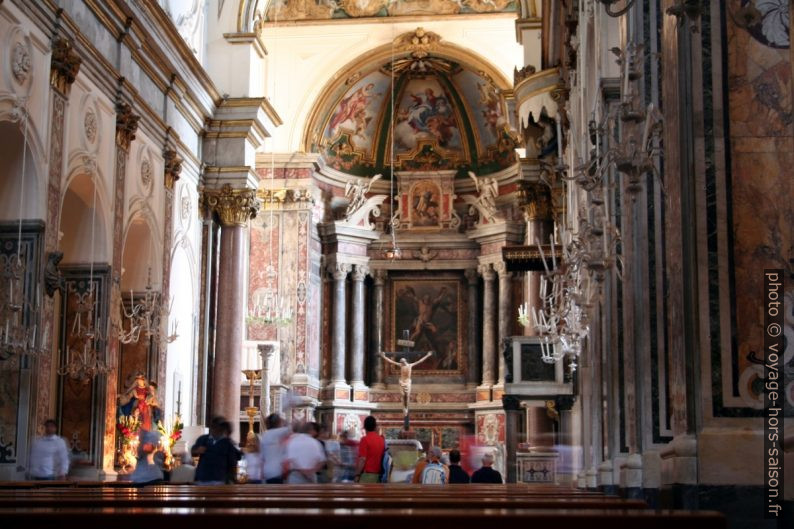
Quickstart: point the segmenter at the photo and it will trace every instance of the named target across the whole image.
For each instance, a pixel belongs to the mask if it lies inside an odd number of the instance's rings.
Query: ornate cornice
[[[182,167],[183,158],[174,150],[166,148],[163,153],[165,166],[164,169],[164,184],[167,189],[172,190],[174,189],[175,182],[179,179]]]
[[[299,203],[304,202],[311,203],[314,201],[310,188],[280,188],[278,189],[259,189],[256,193],[257,197],[262,201],[263,205],[266,209],[272,207],[289,203]]]
[[[131,143],[135,138],[140,118],[140,116],[133,114],[131,106],[128,103],[120,102],[116,106],[116,144],[125,150],[128,150]]]
[[[252,189],[236,189],[227,184],[219,189],[204,189],[201,196],[202,205],[207,213],[216,212],[223,226],[247,226],[249,220],[255,217],[261,205],[256,196],[256,191]]]

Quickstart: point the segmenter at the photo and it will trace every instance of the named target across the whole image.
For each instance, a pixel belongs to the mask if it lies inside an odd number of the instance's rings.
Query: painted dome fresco
[[[368,70],[358,71],[331,89],[320,104],[321,111],[315,116],[309,150],[321,153],[327,167],[353,175],[366,176],[388,172],[393,158],[395,170],[413,171],[458,170],[458,176],[466,177],[468,171],[483,174],[497,172],[516,163],[515,139],[508,122],[504,96],[489,75],[448,59],[428,54],[418,59],[415,53],[387,59],[385,63],[371,65]]]

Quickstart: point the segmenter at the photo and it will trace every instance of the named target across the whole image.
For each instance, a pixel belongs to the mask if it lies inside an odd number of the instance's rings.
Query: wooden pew
[[[726,520],[721,514],[708,512],[660,511],[629,509],[497,509],[463,508],[453,510],[429,508],[398,508],[394,509],[362,508],[302,508],[298,509],[278,508],[170,508],[110,508],[106,507],[84,508],[57,507],[29,509],[0,508],[0,515],[5,527],[31,529],[84,526],[93,527],[111,527],[115,529],[171,529],[183,527],[197,529],[227,526],[231,524],[264,524],[281,527],[319,527],[323,529],[361,529],[375,527],[379,529],[405,529],[406,523],[419,527],[434,527],[442,524],[461,529],[481,529],[493,524],[497,519],[499,524],[514,524],[518,527],[553,524],[556,529],[576,529],[594,524],[615,529],[726,529]]]

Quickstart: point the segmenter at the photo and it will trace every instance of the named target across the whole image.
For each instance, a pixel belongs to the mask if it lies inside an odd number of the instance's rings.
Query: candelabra
[[[254,406],[254,390],[255,382],[262,379],[262,369],[247,369],[242,372],[247,378],[249,386],[249,405],[245,410],[248,417],[248,426],[249,424],[247,439],[249,442],[255,438],[254,427],[254,420],[260,409]]]
[[[7,289],[0,304],[0,361],[4,362],[12,359],[38,355],[44,351],[37,342],[37,326],[35,322],[36,316],[30,304],[24,300],[22,277],[23,279],[24,271],[21,255],[18,253],[13,255],[0,255],[0,267],[2,284],[7,285]],[[34,323],[30,326],[26,321],[26,316],[30,317]],[[44,337],[46,341],[46,331]]]
[[[76,307],[70,335],[70,344],[67,348],[67,357],[65,363],[58,369],[58,373],[87,384],[96,376],[108,373],[110,369],[102,357],[102,346],[106,341],[99,328],[99,320],[96,302],[96,286],[92,279],[87,289],[81,293],[76,290],[73,284],[69,284],[69,294],[74,296]]]
[[[161,294],[153,289],[151,281],[151,268],[149,273],[144,295],[141,301],[136,303],[130,290],[130,307],[128,311],[119,298],[120,309],[128,322],[128,329],[119,331],[119,339],[123,344],[135,343],[139,341],[142,332],[147,339],[155,338],[155,342],[163,347],[177,339],[177,335],[178,321],[173,322],[167,332],[163,334],[162,325],[163,319],[167,320],[173,307],[173,298],[167,311],[163,312]]]
[[[288,325],[292,320],[292,300],[288,297],[278,295],[272,285],[269,285],[263,296],[254,296],[254,306],[247,319],[251,322],[280,325]]]

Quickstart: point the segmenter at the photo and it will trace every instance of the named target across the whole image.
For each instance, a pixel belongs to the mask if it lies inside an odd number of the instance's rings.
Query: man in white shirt
[[[29,473],[31,479],[44,480],[65,479],[69,469],[69,454],[65,440],[57,435],[57,425],[55,421],[50,419],[44,423],[45,435],[36,439],[33,443],[30,456]]]
[[[301,429],[301,433],[295,434],[287,441],[285,465],[288,471],[287,484],[317,483],[317,473],[327,460],[321,443],[308,433],[315,431],[312,423],[305,423]]]
[[[268,416],[265,421],[265,425],[267,429],[261,437],[260,442],[260,455],[263,462],[263,473],[262,477],[265,483],[270,484],[279,484],[283,483],[284,466],[286,447],[286,441],[290,434],[290,430],[281,416],[275,413]]]

